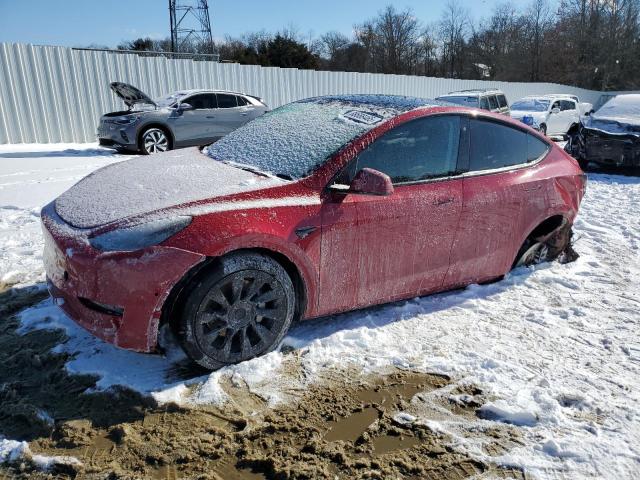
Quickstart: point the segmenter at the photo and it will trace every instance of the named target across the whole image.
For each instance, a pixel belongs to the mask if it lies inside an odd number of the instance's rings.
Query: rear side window
[[[351,176],[365,167],[375,169],[389,175],[395,184],[418,181],[452,175],[455,171],[457,163],[459,143],[460,117],[453,115],[445,115],[419,119],[403,124],[386,133],[372,144],[358,156],[356,168],[349,168],[350,173],[345,171],[347,177]],[[350,183],[351,178],[345,178],[341,175],[336,183]]]
[[[218,108],[234,108],[238,106],[237,101],[235,95],[223,94],[217,94]]]
[[[527,134],[527,161],[532,162],[538,159],[547,153],[550,147],[544,142],[538,138],[531,134]]]
[[[497,100],[495,96],[492,95],[488,97],[488,99],[490,107],[491,110],[498,109],[498,104]]]
[[[507,101],[505,96],[503,95],[497,95],[497,98],[500,108],[503,108],[508,107]]]
[[[496,122],[471,119],[470,124],[470,171],[480,171],[500,168],[527,163],[528,134],[522,131]]]
[[[480,100],[480,108],[484,110],[490,110],[489,102],[487,98],[488,97],[481,97]]]

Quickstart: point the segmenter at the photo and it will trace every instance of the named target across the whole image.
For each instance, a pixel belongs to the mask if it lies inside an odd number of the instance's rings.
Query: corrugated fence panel
[[[181,89],[202,88],[235,90],[262,97],[273,108],[303,98],[321,95],[348,93],[374,93],[407,95],[430,98],[458,89],[497,87],[504,91],[510,103],[527,95],[551,93],[568,93],[577,95],[583,100],[597,105],[606,97],[613,96],[614,92],[605,93],[551,83],[521,83],[449,79],[426,77],[345,72],[316,71],[240,65],[84,50],[61,47],[0,43],[0,144],[22,143],[86,142],[95,140],[95,128],[101,114],[122,109],[123,105],[108,88],[109,82],[120,81],[135,85],[153,98]]]

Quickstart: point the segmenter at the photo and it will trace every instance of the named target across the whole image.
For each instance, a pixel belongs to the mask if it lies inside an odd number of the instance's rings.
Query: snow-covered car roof
[[[413,97],[382,95],[341,95],[310,98],[288,104],[262,116],[233,132],[209,147],[206,153],[214,159],[241,166],[245,166],[285,178],[298,179],[308,175],[346,144],[389,119],[416,108],[443,106],[457,106],[447,102]]]
[[[446,94],[440,95],[437,97],[440,98],[450,96],[474,96],[478,97],[482,95],[491,94],[504,94],[501,90],[493,88],[488,89],[473,89],[454,91],[450,92]]]

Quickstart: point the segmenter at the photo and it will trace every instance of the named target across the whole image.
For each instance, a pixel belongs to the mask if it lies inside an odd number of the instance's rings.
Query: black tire
[[[151,126],[152,127],[145,128],[140,135],[139,145],[139,149],[142,154],[145,155],[164,152],[172,149],[173,145],[172,144],[171,137],[167,130],[161,127]]]
[[[547,132],[547,128],[546,124],[541,124],[540,127],[540,133],[545,136],[546,136]]]
[[[542,263],[550,259],[549,248],[545,243],[539,242],[529,239],[527,240],[518,253],[518,254],[512,268],[516,268],[524,266],[530,266]]]
[[[178,337],[184,350],[193,361],[205,368],[212,370],[251,359],[264,354],[276,348],[288,330],[296,310],[295,290],[291,279],[284,268],[277,262],[269,257],[254,253],[237,253],[221,258],[217,265],[205,274],[198,277],[191,286],[189,295],[184,304],[178,325]]]

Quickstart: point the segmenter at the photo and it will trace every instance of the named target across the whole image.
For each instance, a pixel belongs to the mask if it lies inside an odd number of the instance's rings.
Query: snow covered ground
[[[570,265],[556,263],[515,271],[502,282],[312,321],[294,327],[284,342],[289,348],[188,382],[197,388],[189,389],[172,374],[175,362],[184,356],[170,343],[167,358],[120,351],[86,334],[48,300],[22,313],[22,329],[63,327],[71,339],[56,348],[77,354],[67,367],[74,372],[97,372],[103,375],[100,388],[122,383],[166,401],[224,404],[227,399],[220,378],[231,375],[244,380],[251,390],[275,403],[294,400],[299,387],[322,378],[327,372],[349,366],[365,372],[382,372],[392,367],[451,375],[455,384],[478,384],[491,398],[482,408],[482,425],[504,421],[519,426],[525,443],[492,459],[505,465],[521,466],[535,478],[639,478],[640,467],[640,178],[590,173],[587,191],[575,228],[576,248],[581,257]],[[94,168],[125,158],[90,145],[57,147],[47,146],[0,147],[0,278],[6,283],[30,283],[42,280],[41,245],[38,209]],[[427,418],[417,419],[450,434],[456,443],[478,458],[488,459],[482,445],[465,434],[475,420],[440,421]]]

